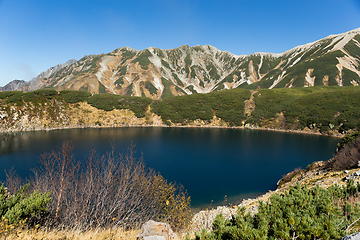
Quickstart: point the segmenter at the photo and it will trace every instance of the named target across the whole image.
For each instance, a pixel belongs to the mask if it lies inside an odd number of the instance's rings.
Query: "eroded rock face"
[[[341,240],[360,240],[360,233],[356,233],[349,235],[342,238]]]
[[[145,223],[142,227],[142,232],[137,236],[137,240],[180,240],[180,239],[172,230],[169,224],[160,222],[152,221],[154,220],[149,220],[149,221]]]

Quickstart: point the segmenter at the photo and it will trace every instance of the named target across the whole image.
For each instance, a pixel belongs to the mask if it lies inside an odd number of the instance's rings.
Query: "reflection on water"
[[[147,166],[153,168],[170,181],[180,183],[187,189],[192,199],[192,206],[210,205],[212,199],[215,204],[222,203],[226,194],[229,203],[237,203],[242,198],[247,198],[274,189],[278,180],[285,174],[297,167],[305,168],[309,164],[316,161],[329,159],[334,151],[339,139],[322,136],[237,129],[179,128],[148,128],[78,129],[14,133],[0,135],[0,169],[9,169],[13,167],[23,178],[31,175],[31,169],[37,167],[39,156],[44,153],[60,147],[65,140],[71,140],[75,148],[74,152],[76,159],[84,159],[93,148],[101,155],[112,149],[111,145],[114,144],[119,152],[124,152],[133,142],[138,158],[143,154]],[[5,173],[0,171],[0,181],[4,181]]]

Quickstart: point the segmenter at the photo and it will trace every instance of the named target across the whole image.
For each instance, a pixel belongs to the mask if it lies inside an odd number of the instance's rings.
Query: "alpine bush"
[[[230,219],[225,219],[220,215],[217,216],[213,224],[213,230],[209,232],[196,233],[195,239],[199,240],[252,239],[338,239],[355,230],[359,230],[359,221],[360,213],[359,204],[350,204],[350,198],[358,198],[360,185],[354,185],[354,181],[349,181],[348,186],[340,187],[335,185],[327,189],[321,188],[317,186],[309,189],[305,186],[298,185],[289,189],[283,194],[274,194],[270,197],[270,201],[266,203],[260,202],[257,213],[253,215],[249,213],[245,214],[245,208],[239,209],[237,214]]]

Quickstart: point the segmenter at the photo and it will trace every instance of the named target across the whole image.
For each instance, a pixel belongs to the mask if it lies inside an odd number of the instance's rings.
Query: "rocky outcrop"
[[[16,105],[3,105],[0,109],[0,132],[32,131],[37,130],[48,130],[57,129],[80,128],[115,127],[138,126],[147,126],[149,125],[156,126],[162,123],[159,117],[154,114],[150,113],[148,118],[137,118],[133,112],[127,109],[107,111],[101,110],[91,106],[88,103],[82,102],[75,104],[69,104],[52,99],[35,105],[30,102],[26,102],[20,107]]]
[[[23,80],[14,80],[9,83],[3,87],[0,87],[0,91],[31,91],[42,88],[48,86],[47,82],[45,81],[44,80],[60,71],[61,69],[77,62],[77,60],[73,59],[72,59],[64,63],[60,63],[55,66],[48,69],[29,81],[28,82]]]
[[[353,233],[355,234],[348,235],[340,239],[343,240],[360,240],[360,233]]]
[[[193,232],[201,232],[203,228],[204,229],[208,231],[212,230],[212,225],[214,220],[216,216],[220,214],[225,218],[230,219],[232,215],[234,215],[235,214],[237,210],[237,206],[233,207],[234,208],[228,207],[220,206],[215,209],[207,210],[203,210],[196,214],[194,216],[192,220],[192,224],[191,228]]]
[[[0,91],[15,91],[19,89],[22,89],[27,83],[26,81],[22,80],[14,80],[12,81],[4,86],[5,87],[0,87]]]
[[[141,233],[137,235],[137,240],[180,240],[180,238],[174,233],[169,224],[160,222],[152,221],[154,220],[149,220],[149,221],[145,223],[142,227],[142,229]]]

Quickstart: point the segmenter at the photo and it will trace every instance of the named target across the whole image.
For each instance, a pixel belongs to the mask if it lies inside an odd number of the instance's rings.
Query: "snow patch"
[[[105,57],[101,63],[100,61],[100,68],[99,70],[95,75],[100,82],[102,83],[101,78],[102,80],[103,74],[104,72],[108,70],[107,63],[111,61],[112,60],[108,57],[106,57],[106,59]]]
[[[263,62],[263,55],[261,55],[261,58],[258,69],[258,76],[261,78],[260,70],[262,66]]]
[[[152,55],[153,56],[149,57],[149,61],[158,69],[160,69],[162,66],[160,57],[156,54],[154,53],[154,49],[152,48],[148,48],[149,52],[150,51]]]
[[[163,92],[164,87],[161,82],[159,78],[152,72],[151,72],[154,78],[154,86],[159,90],[162,92]]]
[[[359,83],[355,80],[351,80],[350,83],[354,86],[359,86]]]
[[[133,86],[132,90],[134,93],[135,94],[131,96],[141,96],[141,95],[138,90],[139,86],[138,88],[138,82],[133,82]]]
[[[286,71],[283,71],[273,83],[269,88],[270,89],[274,88],[283,78],[283,77],[286,73]]]
[[[298,58],[291,64],[291,66],[290,67],[294,66],[296,64],[301,60],[302,56]]]
[[[116,93],[113,88],[112,85],[115,83],[116,79],[115,81],[115,76],[118,72],[118,70],[116,71],[114,71],[112,75],[112,77],[110,77],[110,78],[112,82],[112,84],[110,84],[110,89],[115,95]]]
[[[246,82],[249,84],[251,84],[251,81],[247,79],[246,78],[246,73],[242,71],[240,73],[240,79],[234,84],[233,88],[236,88],[242,84]]]
[[[345,46],[349,41],[353,39],[353,37],[358,33],[351,32],[353,33],[349,33],[344,36],[340,42],[339,42],[333,47],[332,51],[339,50]]]
[[[306,84],[305,82],[304,87],[314,86],[315,80],[316,77],[314,75],[313,77],[311,76],[313,72],[314,69],[308,69],[308,70],[305,76]]]

